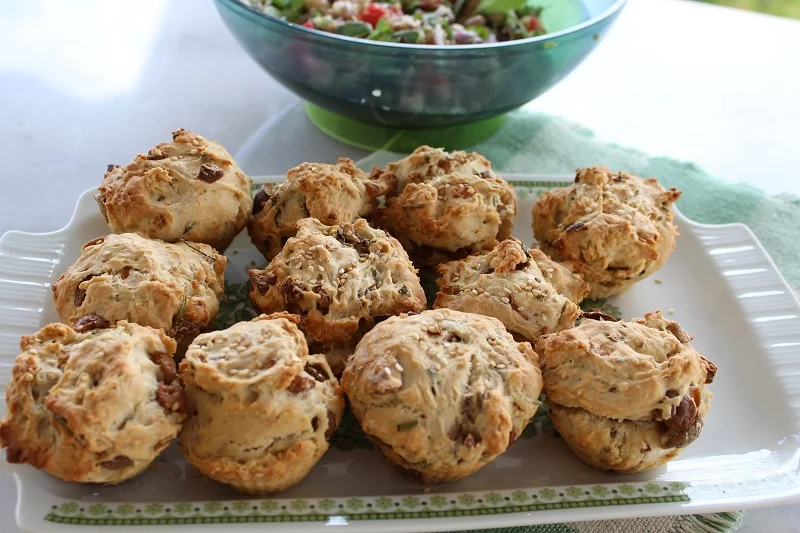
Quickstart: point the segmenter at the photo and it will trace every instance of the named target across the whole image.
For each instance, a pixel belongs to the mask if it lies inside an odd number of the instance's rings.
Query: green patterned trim
[[[556,187],[564,187],[570,185],[570,182],[564,181],[540,181],[518,180],[509,180],[509,183],[516,188],[550,189]]]
[[[647,483],[608,485],[552,487],[535,490],[519,490],[398,496],[308,499],[263,499],[259,500],[159,503],[118,503],[114,504],[90,503],[70,500],[52,507],[45,520],[58,523],[89,526],[199,524],[270,522],[314,522],[329,521],[331,517],[342,517],[349,521],[439,518],[530,512],[561,509],[660,503],[687,502],[686,484],[673,482],[666,484]]]

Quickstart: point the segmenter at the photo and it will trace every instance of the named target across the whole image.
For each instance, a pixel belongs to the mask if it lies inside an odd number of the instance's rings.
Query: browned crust
[[[49,324],[33,335],[22,337],[21,353],[17,356],[6,392],[7,414],[0,424],[0,442],[10,463],[26,463],[66,481],[118,483],[141,473],[177,434],[184,416],[179,410],[156,404],[156,390],[147,391],[148,374],[163,382],[169,381],[169,373],[161,371],[174,354],[175,343],[161,331],[121,322],[114,328],[79,333],[62,324]],[[132,401],[138,407],[129,414],[128,426],[108,427],[108,420],[120,416]],[[151,357],[163,359],[160,365],[128,354],[140,349],[155,350]],[[93,377],[94,385],[75,378],[78,373]],[[138,390],[147,396],[125,399]],[[178,401],[179,390],[171,396],[172,402]]]
[[[542,250],[555,260],[563,262],[590,283],[592,298],[603,298],[624,292],[634,284],[661,268],[674,249],[678,230],[673,224],[674,214],[671,206],[682,193],[674,189],[666,190],[653,178],[643,179],[623,172],[615,173],[604,167],[589,167],[577,170],[576,183],[568,187],[551,190],[539,197],[533,208],[533,230]]]
[[[413,478],[424,483],[448,482],[463,478],[489,463],[512,444],[536,412],[541,385],[537,356],[528,342],[516,343],[497,319],[446,309],[437,309],[414,315],[388,318],[363,337],[342,376],[342,386],[350,401],[351,410],[365,432],[381,450],[387,459]]]
[[[227,259],[208,245],[186,241],[172,244],[144,238],[134,234],[112,234],[86,243],[78,260],[61,275],[52,287],[55,306],[61,320],[81,330],[128,320],[147,326],[163,329],[179,343],[178,353],[182,354],[190,342],[215,320],[224,288],[224,275]]]
[[[96,196],[98,204],[112,231],[116,233],[137,232],[148,237],[173,242],[183,239],[208,244],[222,253],[244,227],[252,209],[250,190],[253,181],[241,171],[230,155],[221,145],[186,130],[181,129],[173,132],[173,142],[159,144],[146,154],[139,154],[128,166],[110,165]]]
[[[425,308],[425,295],[415,271],[405,252],[397,241],[383,231],[373,229],[361,218],[353,224],[344,223],[334,226],[326,226],[312,218],[300,221],[298,235],[291,239],[284,250],[263,270],[251,270],[249,274],[252,285],[250,296],[255,307],[264,313],[287,311],[301,317],[300,326],[311,342],[323,345],[346,344],[369,329],[380,319],[405,312],[418,312]],[[324,256],[339,258],[321,265],[313,259],[301,259],[307,251],[316,249],[325,248]]]
[[[448,152],[422,145],[406,158],[390,164],[383,170],[373,168],[372,177],[396,180],[396,190],[387,196],[384,208],[378,210],[373,219],[376,224],[387,229],[399,239],[417,265],[434,265],[440,262],[462,258],[470,253],[477,253],[489,250],[499,242],[511,236],[517,204],[513,187],[494,173],[488,160],[479,154],[460,151]]]
[[[340,158],[335,165],[316,163],[304,163],[287,171],[287,181],[277,184],[264,184],[256,195],[252,216],[248,223],[248,233],[255,247],[270,260],[278,254],[288,238],[295,236],[297,222],[304,218],[313,217],[328,225],[334,225],[342,222],[351,223],[359,218],[369,216],[378,205],[378,198],[393,190],[397,181],[387,177],[369,177],[357,167],[351,159]]]
[[[286,313],[258,316],[249,322],[241,322],[225,330],[208,333],[195,340],[180,366],[180,377],[185,384],[190,413],[181,433],[180,446],[189,461],[205,475],[248,493],[272,492],[286,489],[303,478],[328,448],[327,440],[338,425],[344,409],[344,396],[341,388],[322,355],[309,355],[303,335],[296,326],[299,317]]]
[[[582,297],[588,288],[585,283],[562,266],[547,259],[541,260],[541,251],[533,254],[517,239],[506,239],[489,252],[470,256],[460,261],[454,261],[438,265],[436,270],[442,276],[435,281],[440,288],[433,308],[447,308],[498,318],[509,331],[515,332],[534,342],[542,335],[572,327],[582,312],[576,303],[561,293],[559,289],[568,291],[572,297]]]

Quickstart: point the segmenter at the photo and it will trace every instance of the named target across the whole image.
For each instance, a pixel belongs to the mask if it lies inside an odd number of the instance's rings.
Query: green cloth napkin
[[[742,512],[732,512],[704,515],[695,515],[660,517],[655,517],[560,524],[470,531],[465,533],[725,533],[734,531],[739,527],[742,517]]]
[[[703,223],[716,224],[739,222],[748,225],[770,254],[793,289],[797,290],[800,286],[800,198],[790,195],[770,196],[750,184],[733,184],[709,175],[696,165],[663,157],[651,157],[638,151],[598,141],[592,132],[562,119],[546,115],[519,111],[511,114],[499,132],[488,140],[473,147],[488,158],[497,169],[512,172],[555,174],[571,174],[579,167],[601,164],[616,170],[622,170],[641,176],[658,178],[664,185],[682,190],[683,194],[677,204],[678,208],[692,220]]]
[[[645,177],[655,176],[666,186],[679,188],[683,193],[677,205],[686,216],[698,222],[716,224],[739,222],[748,225],[768,251],[793,289],[800,290],[800,248],[797,244],[800,233],[800,198],[789,195],[770,196],[750,184],[733,184],[709,175],[695,165],[662,157],[650,157],[642,152],[599,141],[591,131],[557,117],[521,110],[511,113],[503,126],[489,139],[469,148],[486,156],[498,171],[540,174],[573,174],[576,168],[599,164]],[[603,521],[485,530],[480,533],[632,533],[636,532],[669,533],[729,532],[738,529],[743,515],[740,511],[725,513]],[[386,147],[386,151],[377,152],[358,164],[381,166],[400,157],[391,151],[392,145],[415,146],[414,132],[408,131],[398,134]],[[449,145],[444,138],[441,145]]]

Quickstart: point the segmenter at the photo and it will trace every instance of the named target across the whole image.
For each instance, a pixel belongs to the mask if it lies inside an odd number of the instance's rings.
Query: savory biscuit
[[[681,194],[677,189],[664,190],[655,178],[644,179],[625,173],[612,174],[606,167],[591,167],[578,170],[574,185],[554,189],[542,195],[533,207],[533,231],[543,251],[555,260],[567,263],[571,270],[581,275],[591,286],[590,298],[604,298],[618,294],[660,269],[674,249],[678,230],[673,224],[674,213],[671,207]]]
[[[385,169],[373,169],[372,176],[396,183],[396,188],[399,193],[410,183],[425,183],[438,176],[451,173],[471,175],[485,175],[489,177],[496,177],[491,167],[491,163],[483,156],[475,152],[469,153],[462,151],[456,151],[448,152],[441,149],[423,145],[417,148],[412,154],[405,158],[389,164]]]
[[[383,231],[371,228],[364,219],[329,227],[312,218],[299,220],[297,235],[289,239],[281,251],[264,270],[250,270],[252,289],[250,295],[254,306],[263,313],[286,311],[302,316],[300,327],[306,333],[312,350],[327,352],[326,346],[353,343],[378,320],[405,312],[417,312],[425,308],[426,299],[415,270],[399,242]]]
[[[508,330],[515,332],[534,342],[543,334],[562,330],[573,326],[581,311],[578,305],[588,291],[588,285],[562,265],[552,261],[539,250],[529,250],[517,239],[506,239],[486,254],[470,256],[462,260],[439,264],[436,269],[441,276],[437,281],[439,289],[434,308],[447,308],[489,316],[499,319]]]
[[[500,241],[511,236],[517,205],[513,187],[493,172],[490,163],[477,153],[453,152],[422,146],[405,159],[391,164],[383,171],[375,169],[372,176],[397,181],[396,193],[387,195],[386,206],[376,212],[375,219],[379,226],[386,228],[404,245],[416,262],[431,265],[450,259],[455,259],[491,249]]]
[[[598,468],[624,473],[634,473],[661,465],[678,455],[682,449],[698,437],[705,421],[712,395],[705,386],[713,381],[717,368],[690,346],[691,337],[678,324],[663,317],[659,311],[632,322],[623,322],[598,312],[591,312],[577,327],[542,337],[535,347],[540,357],[547,402],[554,425],[571,449],[585,462]]]
[[[96,196],[99,206],[113,233],[135,232],[147,237],[172,242],[183,240],[206,243],[222,253],[245,225],[253,206],[251,195],[252,180],[245,175],[222,146],[191,132],[182,129],[173,132],[173,142],[160,144],[153,148],[146,154],[141,154],[125,167],[110,165]]]
[[[26,463],[66,481],[102,483],[119,483],[144,471],[179,432],[184,418],[183,390],[177,380],[174,360],[175,342],[159,330],[122,321],[111,328],[78,332],[63,324],[49,324],[33,335],[21,337],[21,352],[15,360],[11,380],[6,389],[7,415],[0,425],[0,445],[7,450],[7,460],[11,463]]]
[[[344,398],[339,384],[322,355],[309,355],[304,337],[295,324],[300,318],[285,312],[269,316],[262,315],[248,322],[240,322],[225,330],[204,334],[195,339],[180,366],[180,376],[186,387],[188,418],[180,435],[180,446],[189,461],[200,471],[211,478],[248,493],[270,492],[283,490],[300,482],[328,449],[328,440],[340,421],[344,408]]]
[[[126,320],[143,325],[162,329],[178,341],[180,356],[195,336],[205,329],[216,318],[224,287],[224,270],[228,260],[206,244],[186,242],[171,244],[145,238],[133,233],[110,235],[96,239],[85,244],[77,261],[62,274],[52,287],[55,306],[61,320],[80,331],[89,323],[101,322],[112,324],[120,320]]]
[[[328,225],[334,225],[343,222],[351,223],[372,213],[377,206],[379,197],[384,195],[394,187],[394,180],[384,177],[369,178],[350,159],[340,158],[335,165],[316,163],[304,163],[288,171],[286,175],[286,181],[278,184],[265,183],[255,196],[252,214],[247,226],[249,235],[254,245],[269,260],[279,253],[288,238],[296,235],[296,224],[301,219],[313,217]]]
[[[379,324],[364,336],[352,358],[347,363],[341,380],[352,411],[366,433],[393,464],[424,483],[451,482],[469,475],[493,460],[515,442],[538,408],[542,381],[536,354],[527,342],[517,343],[497,319],[448,309],[428,310],[418,315],[393,317]]]

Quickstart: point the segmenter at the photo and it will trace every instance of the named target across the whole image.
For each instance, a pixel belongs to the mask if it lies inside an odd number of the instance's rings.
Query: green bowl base
[[[402,153],[411,152],[419,146],[424,145],[443,148],[447,150],[462,149],[476,144],[490,137],[500,129],[506,119],[506,114],[469,124],[427,129],[404,129],[365,123],[338,114],[309,103],[305,103],[305,109],[308,117],[317,128],[331,137],[341,142],[364,150],[373,151],[384,150]]]

